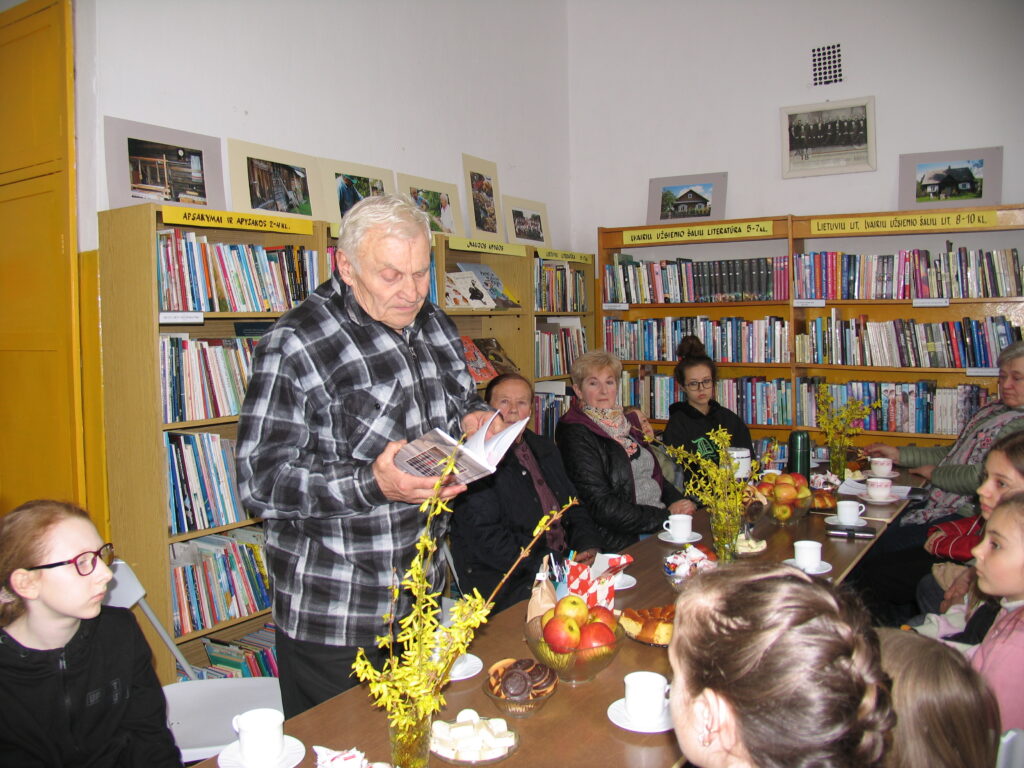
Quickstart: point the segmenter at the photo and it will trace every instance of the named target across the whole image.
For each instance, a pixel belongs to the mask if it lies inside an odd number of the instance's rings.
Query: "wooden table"
[[[865,504],[865,511],[862,516],[867,520],[889,524],[902,512],[909,502],[910,498],[887,504],[876,504],[854,495],[842,494],[838,499],[857,501]],[[894,486],[904,486],[919,487],[924,484],[924,479],[917,475],[912,475],[903,468],[897,477],[892,480]],[[833,509],[818,514],[830,515],[835,514]],[[880,535],[884,527],[878,531]]]
[[[507,720],[520,736],[518,751],[499,764],[504,768],[533,768],[557,764],[564,768],[593,768],[597,766],[628,766],[632,768],[669,768],[681,757],[673,730],[655,734],[635,733],[618,728],[607,717],[607,708],[623,695],[623,677],[632,670],[652,670],[671,677],[666,650],[625,639],[617,658],[593,681],[573,688],[562,683],[546,706],[529,718]],[[308,751],[300,766],[315,766],[314,744],[336,749],[359,748],[370,761],[390,761],[385,714],[371,705],[365,687],[357,687],[285,722],[285,732],[302,741]],[[770,521],[759,522],[754,535],[765,534],[768,545],[764,551],[748,558],[776,562],[793,556],[793,541],[808,538],[823,541],[823,559],[834,565],[830,578],[840,582],[873,542],[865,539],[843,540],[826,536],[823,516],[809,515],[789,527],[778,527]],[[616,593],[616,608],[640,608],[673,602],[677,594],[662,574],[662,558],[678,547],[651,536],[626,550],[635,558],[627,572],[638,580],[636,587]],[[470,650],[482,660],[485,668],[502,657],[532,658],[523,635],[526,607],[524,601],[496,615],[480,630]],[[463,708],[472,707],[485,716],[500,715],[482,691],[483,673],[470,679],[451,683],[446,689],[447,707],[438,717],[451,720]],[[710,543],[707,515],[697,514],[693,527]],[[431,755],[431,766],[447,766],[448,762]],[[204,768],[214,768],[216,757],[199,764]]]

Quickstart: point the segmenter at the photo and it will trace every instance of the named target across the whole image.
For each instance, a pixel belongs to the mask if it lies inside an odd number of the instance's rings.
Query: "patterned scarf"
[[[621,407],[605,408],[597,408],[585,405],[581,408],[585,414],[599,425],[604,431],[624,448],[628,456],[632,457],[640,448],[630,434],[633,425],[627,420]]]

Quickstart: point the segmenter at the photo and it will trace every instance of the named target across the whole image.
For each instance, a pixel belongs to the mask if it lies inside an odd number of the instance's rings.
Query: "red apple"
[[[588,617],[589,611],[588,607],[585,601],[581,596],[573,594],[569,594],[559,600],[555,607],[555,616],[574,620],[578,627],[586,623]]]
[[[577,663],[587,663],[594,659],[599,658],[613,651],[613,647],[616,640],[615,633],[604,624],[600,622],[590,622],[581,629],[580,641],[577,651]]]
[[[773,490],[774,500],[779,503],[786,504],[792,502],[797,498],[798,492],[794,485],[784,484],[777,484]]]
[[[763,480],[756,485],[756,490],[765,496],[770,498],[772,494],[775,484]]]
[[[776,476],[776,486],[781,485],[795,485],[796,483],[792,474],[788,473],[783,473]]]
[[[543,627],[543,639],[555,653],[566,653],[575,649],[579,646],[581,633],[579,625],[573,619],[556,615]]]
[[[803,475],[799,473],[791,473],[791,477],[795,486],[799,487],[808,487],[808,482],[807,478]]]
[[[617,619],[613,611],[604,606],[598,605],[591,609],[588,619],[588,624],[598,622],[603,624],[613,631],[617,625]]]

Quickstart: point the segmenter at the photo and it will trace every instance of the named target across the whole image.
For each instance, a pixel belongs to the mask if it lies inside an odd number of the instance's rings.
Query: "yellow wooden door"
[[[0,514],[30,498],[47,497],[86,503],[79,339],[79,303],[74,188],[74,163],[72,29],[70,0],[31,0],[0,14],[0,191],[0,423]]]

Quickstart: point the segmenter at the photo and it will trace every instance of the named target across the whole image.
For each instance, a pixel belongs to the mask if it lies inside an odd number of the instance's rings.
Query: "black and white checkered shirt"
[[[274,584],[274,621],[292,638],[331,645],[371,647],[384,628],[381,616],[390,610],[388,586],[408,567],[424,520],[415,505],[385,500],[373,476],[372,464],[389,441],[411,440],[438,426],[457,436],[463,414],[484,408],[465,365],[461,341],[450,318],[429,302],[402,335],[369,317],[336,273],[298,307],[281,318],[259,342],[239,424],[237,451],[238,477],[244,506],[265,520],[268,564]]]

